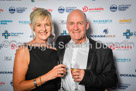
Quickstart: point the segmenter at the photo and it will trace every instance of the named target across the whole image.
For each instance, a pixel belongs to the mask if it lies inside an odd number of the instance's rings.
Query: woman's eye
[[[50,26],[50,24],[45,24],[46,26]]]
[[[36,25],[39,27],[40,25],[41,24]]]

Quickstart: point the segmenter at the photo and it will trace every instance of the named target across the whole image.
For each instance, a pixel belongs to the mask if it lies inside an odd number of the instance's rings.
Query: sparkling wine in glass
[[[79,65],[77,63],[73,62],[71,62],[71,75],[73,71],[74,72],[78,71],[79,67]],[[75,82],[75,91],[78,91],[78,82]]]

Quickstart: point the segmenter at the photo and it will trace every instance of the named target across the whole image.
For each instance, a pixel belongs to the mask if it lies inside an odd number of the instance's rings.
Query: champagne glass
[[[75,62],[71,62],[71,75],[73,71],[74,72],[78,71],[79,67],[79,65]],[[75,91],[78,91],[78,82],[75,82]]]
[[[65,89],[63,87],[63,83],[61,81],[61,86],[59,90],[60,91],[65,91]],[[63,64],[63,62],[64,61],[60,60],[58,61],[58,65],[61,64]],[[63,75],[63,73],[60,74]],[[61,79],[62,81],[62,78]]]

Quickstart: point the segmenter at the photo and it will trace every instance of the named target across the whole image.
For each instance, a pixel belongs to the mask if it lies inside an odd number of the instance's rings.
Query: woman
[[[24,46],[22,46],[18,49],[17,50],[14,63],[13,78],[13,86],[15,91],[33,90],[36,91],[58,91],[59,86],[56,84],[59,84],[60,80],[58,77],[63,77],[66,72],[65,65],[62,64],[58,65],[57,64],[58,59],[56,50],[50,47],[47,42],[48,38],[52,35],[54,35],[53,30],[52,22],[51,18],[51,14],[46,10],[41,8],[36,8],[30,15],[30,19],[31,23],[30,26],[33,31],[35,34],[35,38]],[[43,50],[44,49],[46,50]]]

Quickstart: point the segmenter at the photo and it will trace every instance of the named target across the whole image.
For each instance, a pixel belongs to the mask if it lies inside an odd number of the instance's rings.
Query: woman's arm
[[[31,90],[35,88],[34,81],[34,79],[29,80],[25,80],[27,69],[28,71],[29,59],[30,59],[29,56],[29,52],[28,48],[21,48],[17,50],[14,63],[13,76],[13,85],[14,91],[20,91],[27,90]],[[55,66],[52,70],[45,74],[36,78],[35,79],[37,86],[39,86],[48,81],[54,79],[58,77],[62,77],[64,76],[60,74],[60,72],[64,74],[65,74],[66,71],[65,66],[66,65],[61,65],[63,64]]]

